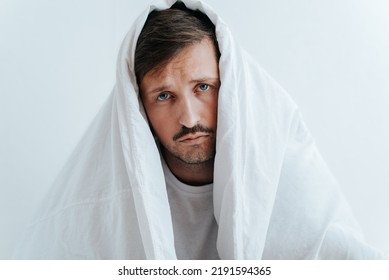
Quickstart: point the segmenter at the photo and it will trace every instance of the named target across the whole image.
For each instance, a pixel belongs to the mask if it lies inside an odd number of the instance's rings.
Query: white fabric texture
[[[189,9],[198,9],[207,14],[215,25],[221,56],[219,64],[221,85],[219,93],[217,137],[213,192],[214,214],[219,227],[217,239],[217,249],[221,259],[371,259],[381,257],[364,242],[360,230],[335,181],[321,157],[296,105],[288,96],[238,45],[221,19],[205,4],[199,1],[183,0]],[[176,259],[171,216],[163,172],[158,149],[148,124],[140,101],[134,71],[134,55],[136,42],[149,12],[154,9],[168,9],[176,0],[162,0],[154,3],[138,18],[124,40],[118,58],[116,84],[111,95],[97,116],[60,174],[45,201],[38,218],[28,230],[15,255],[21,259]]]
[[[177,259],[189,260],[192,259],[194,260],[199,259],[204,260],[208,259],[213,260],[220,259],[216,247],[218,228],[214,215],[213,202],[213,184],[198,186],[189,186],[179,181],[172,173],[165,162],[162,157],[162,164],[165,177],[167,191],[171,213],[174,237],[175,248]]]

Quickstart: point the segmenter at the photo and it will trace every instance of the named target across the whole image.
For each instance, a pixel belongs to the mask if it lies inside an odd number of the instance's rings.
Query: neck
[[[193,164],[184,162],[163,149],[162,151],[162,155],[164,158],[168,167],[177,179],[185,184],[195,186],[199,186],[209,184],[213,182],[214,158],[204,162],[198,163]]]

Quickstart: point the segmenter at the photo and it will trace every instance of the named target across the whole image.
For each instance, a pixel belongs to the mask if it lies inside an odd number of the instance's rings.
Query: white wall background
[[[297,101],[324,157],[340,182],[365,232],[368,242],[389,253],[389,29],[389,3],[384,0],[331,0],[323,1],[301,0],[250,0],[242,1],[208,0],[225,20],[241,43]],[[136,16],[145,8],[149,1],[103,0],[64,1],[40,0],[0,0],[0,260],[9,258],[20,233],[89,123],[107,97],[114,83],[116,55],[121,41]]]

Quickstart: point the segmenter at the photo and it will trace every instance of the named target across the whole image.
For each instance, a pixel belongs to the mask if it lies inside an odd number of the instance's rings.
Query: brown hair
[[[138,39],[135,54],[135,72],[138,84],[138,86],[149,71],[157,71],[161,69],[183,49],[189,45],[200,41],[207,37],[213,41],[216,51],[216,56],[219,60],[220,54],[215,33],[215,26],[206,15],[201,12],[188,9],[182,2],[178,1],[170,9],[159,11],[154,10],[149,15]]]

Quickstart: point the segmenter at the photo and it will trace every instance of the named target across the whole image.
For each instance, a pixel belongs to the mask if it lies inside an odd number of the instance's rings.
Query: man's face
[[[186,47],[160,71],[150,71],[144,77],[140,85],[142,100],[150,122],[155,134],[158,138],[165,153],[189,164],[198,164],[214,158],[215,152],[217,117],[217,111],[218,93],[220,85],[218,64],[213,43],[208,39],[203,39],[202,41]]]

